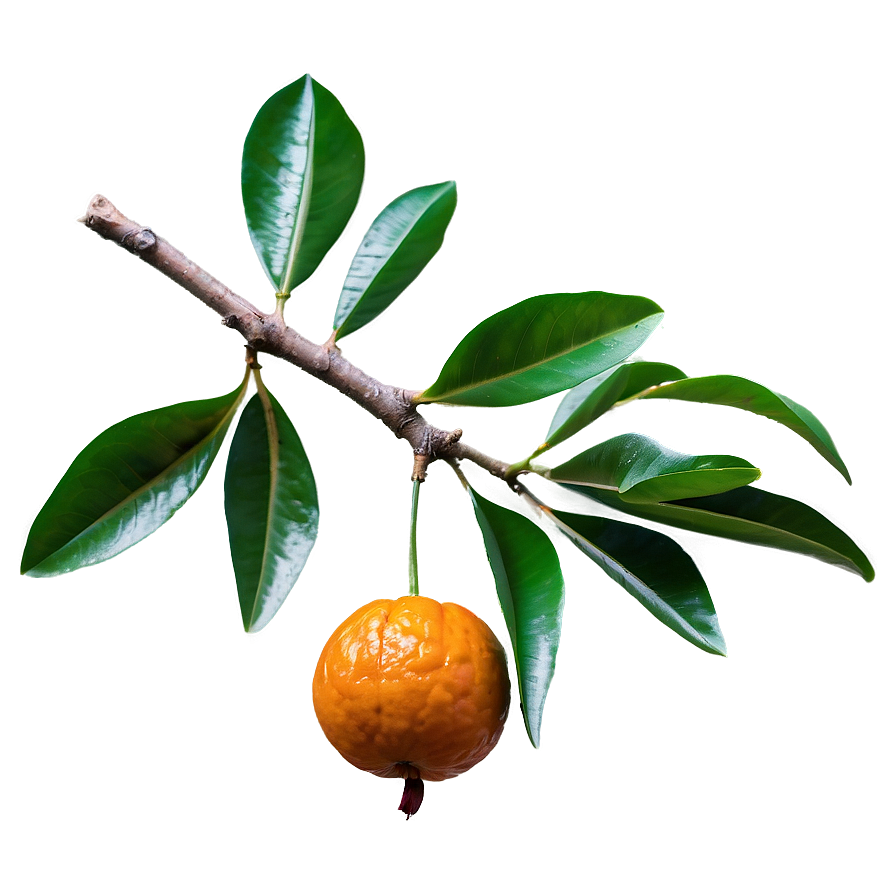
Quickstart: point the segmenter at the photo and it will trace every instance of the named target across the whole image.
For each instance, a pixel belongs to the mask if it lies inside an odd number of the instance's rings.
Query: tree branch
[[[224,324],[242,334],[250,349],[284,359],[343,393],[380,420],[399,438],[406,440],[417,454],[433,459],[467,459],[503,480],[510,464],[490,457],[461,441],[462,430],[447,431],[431,426],[413,404],[413,391],[383,384],[351,363],[331,344],[318,345],[287,326],[278,314],[265,314],[201,268],[163,238],[125,216],[105,197],[98,195],[91,200],[82,222],[101,237],[115,242],[181,286],[218,314]]]

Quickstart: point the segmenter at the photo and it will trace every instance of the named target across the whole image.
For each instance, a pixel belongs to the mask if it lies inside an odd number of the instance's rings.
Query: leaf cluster
[[[619,434],[549,468],[533,461],[627,402],[660,399],[729,406],[774,420],[805,440],[849,482],[849,473],[827,430],[809,409],[757,383],[729,374],[691,378],[673,364],[631,359],[663,318],[660,307],[645,297],[594,292],[530,296],[477,324],[451,352],[434,383],[411,398],[415,407],[433,403],[501,408],[564,393],[546,433],[525,459],[507,467],[506,477],[520,510],[498,506],[473,489],[455,463],[480,528],[512,646],[525,722],[532,743],[538,745],[543,707],[554,670],[562,622],[564,582],[555,546],[543,528],[522,511],[534,508],[539,521],[567,539],[663,624],[705,652],[724,655],[725,643],[709,591],[694,562],[676,541],[657,530],[607,517],[606,509],[644,521],[807,555],[871,579],[875,574],[866,556],[847,535],[817,511],[797,501],[755,488],[760,469],[735,455],[685,455],[638,433]],[[252,351],[239,388],[218,398],[187,402],[133,416],[106,429],[77,456],[35,519],[23,553],[22,573],[49,577],[108,559],[149,536],[199,489],[254,379],[255,393],[244,406],[230,446],[225,478],[225,509],[237,590],[245,631],[258,631],[271,620],[295,584],[317,539],[319,508],[312,468],[293,423],[263,382]],[[307,75],[273,95],[259,110],[244,144],[241,188],[250,238],[274,289],[279,315],[294,290],[310,277],[343,231],[357,204],[364,175],[364,148],[359,132],[335,96]],[[413,188],[390,202],[372,223],[358,247],[337,300],[328,348],[376,320],[418,277],[441,246],[458,198],[452,181]],[[532,491],[539,476],[585,498],[590,511],[584,516],[547,505]]]

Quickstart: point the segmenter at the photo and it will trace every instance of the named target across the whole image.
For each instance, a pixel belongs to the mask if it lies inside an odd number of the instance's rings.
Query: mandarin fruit
[[[439,781],[459,775],[486,757],[498,741],[508,714],[510,689],[505,652],[489,626],[464,607],[419,596],[406,596],[396,600],[378,599],[358,609],[335,630],[322,651],[313,679],[313,701],[318,720],[328,740],[348,762],[360,769],[382,777],[404,777],[405,787],[400,808],[410,818],[422,801],[424,780]]]

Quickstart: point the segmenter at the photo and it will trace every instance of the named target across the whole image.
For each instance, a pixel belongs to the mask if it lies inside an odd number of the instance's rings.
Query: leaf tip
[[[706,652],[723,657],[727,657],[727,646],[724,637],[717,627],[716,630],[710,637],[704,637],[703,645]]]
[[[20,574],[32,578],[44,578],[60,574],[62,572],[72,571],[69,569],[54,569],[52,565],[44,566],[44,562],[47,558],[46,557],[36,560],[28,561],[23,558],[20,568]]]
[[[522,701],[520,707],[523,716],[527,734],[532,745],[537,750],[540,746],[540,728],[541,718],[530,718]]]

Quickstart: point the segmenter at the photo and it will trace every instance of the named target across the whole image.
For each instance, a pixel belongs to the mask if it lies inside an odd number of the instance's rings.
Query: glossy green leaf
[[[225,475],[225,507],[232,558],[244,627],[247,632],[258,632],[271,620],[297,581],[316,539],[319,513],[316,487],[312,471],[298,434],[281,406],[260,382],[259,391],[246,405],[234,435]]]
[[[439,249],[456,206],[457,195],[455,182],[449,182],[417,188],[398,197],[383,210],[370,227],[355,255],[342,290],[334,320],[334,341],[361,328],[382,313],[421,272]]]
[[[656,504],[631,504],[622,500],[613,491],[573,486],[573,490],[614,509],[645,519],[701,533],[802,554],[848,570],[870,581],[874,578],[874,570],[867,557],[851,538],[816,510],[798,501],[753,487],[744,487],[716,495]]]
[[[561,483],[594,486],[612,491],[629,503],[652,503],[719,493],[747,484],[760,477],[760,471],[746,460],[728,455],[709,455],[695,456],[678,453],[642,435],[626,434],[612,438],[555,467],[546,474],[548,478]]]
[[[556,552],[549,538],[540,528],[525,517],[490,502],[470,488],[470,494],[496,584],[497,592],[512,644],[526,729],[534,747],[539,745],[542,714],[549,686],[554,673],[560,635],[564,597],[564,584]]]
[[[107,560],[145,538],[163,524],[189,499],[203,481],[221,445],[229,425],[245,393],[246,378],[238,389],[222,397],[179,404],[135,415],[108,428],[79,453],[35,519],[24,552],[20,571],[33,576],[54,576]]]
[[[242,192],[247,224],[258,256],[277,292],[285,296],[312,274],[343,230],[357,203],[364,174],[364,151],[361,136],[337,99],[307,74],[273,95],[260,109],[245,140],[242,163]]]
[[[735,376],[719,375],[685,379],[662,386],[645,394],[643,398],[672,399],[715,404],[742,409],[771,419],[789,428],[807,441],[851,483],[850,475],[828,432],[811,411],[782,395],[754,382]]]
[[[561,531],[582,551],[658,619],[689,642],[710,653],[726,655],[725,643],[707,586],[689,555],[671,538],[649,529],[618,521],[557,511],[550,511]]]
[[[601,292],[542,295],[527,299],[488,318],[466,335],[448,359],[435,383],[416,397],[419,403],[438,402],[457,405],[508,406],[526,403],[571,388],[619,363],[640,347],[661,320],[662,310],[649,299]]]
[[[680,369],[671,365],[656,362],[637,361],[624,364],[611,371],[585,381],[564,396],[551,423],[543,444],[539,448],[535,456],[563,442],[608,411],[615,403],[629,399],[658,384],[682,378],[686,376]]]

